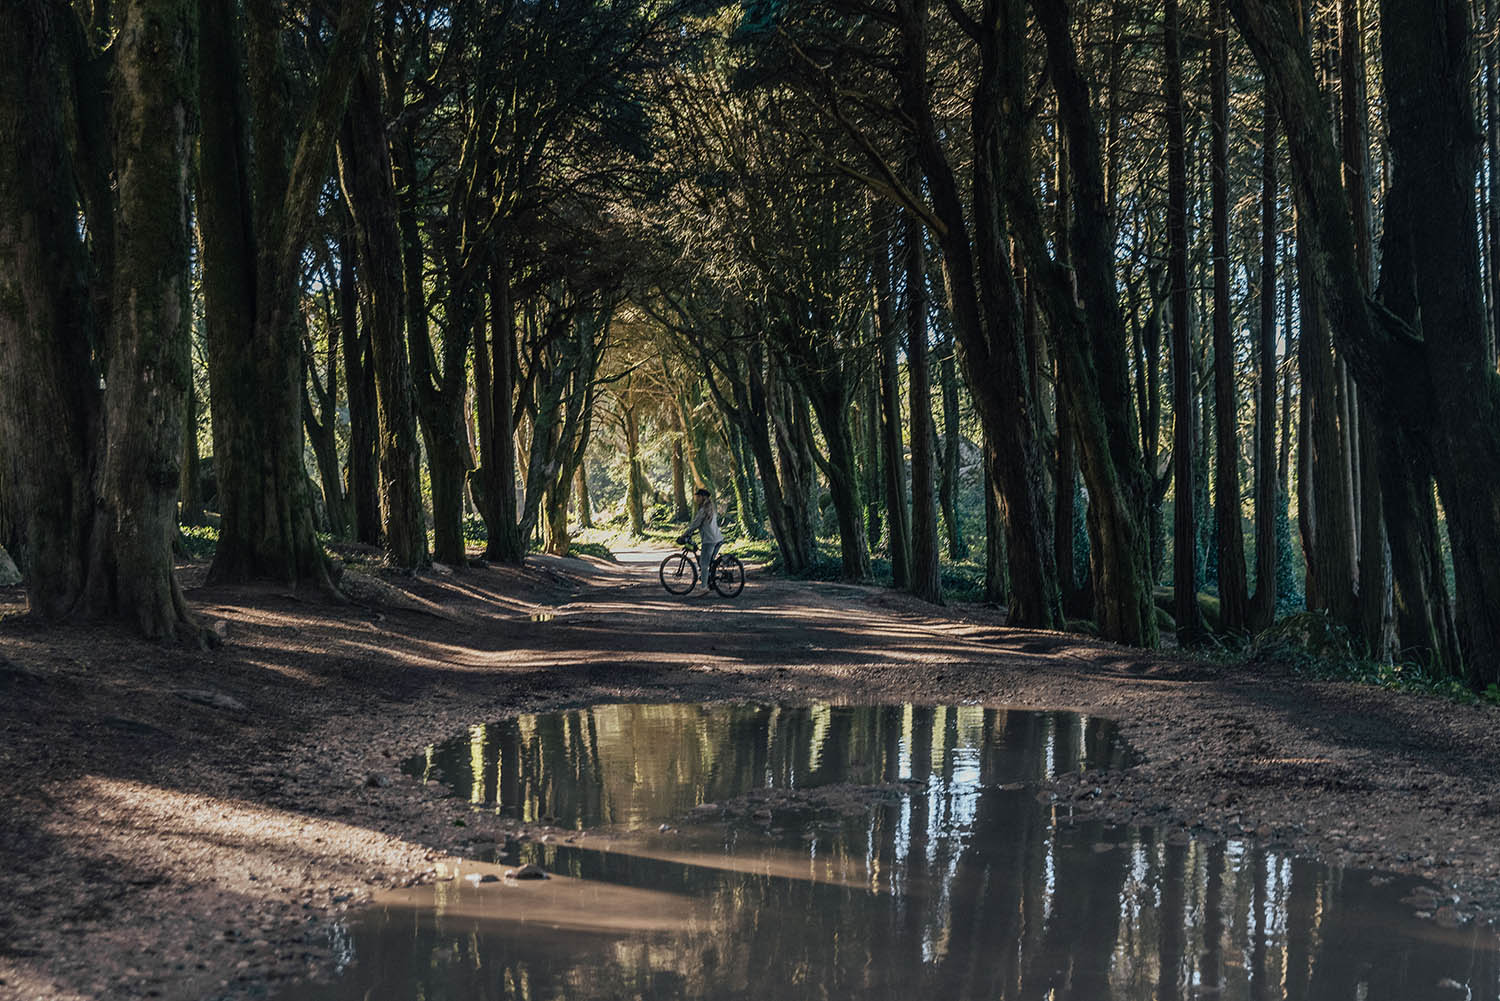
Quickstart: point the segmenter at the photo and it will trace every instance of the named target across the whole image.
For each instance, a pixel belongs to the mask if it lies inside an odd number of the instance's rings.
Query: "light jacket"
[[[701,538],[704,545],[716,545],[722,543],[723,536],[717,522],[716,505],[711,501],[699,508],[687,530],[686,534],[690,534],[694,531],[701,531]]]

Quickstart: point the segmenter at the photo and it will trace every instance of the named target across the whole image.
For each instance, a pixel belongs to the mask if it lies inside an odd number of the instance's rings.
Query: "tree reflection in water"
[[[1037,795],[1037,781],[1050,774],[1124,763],[1108,722],[1076,715],[964,707],[668,706],[610,706],[511,720],[481,728],[410,763],[412,770],[441,777],[478,808],[566,827],[610,827],[626,835],[603,850],[565,844],[526,844],[517,860],[536,861],[560,877],[538,888],[454,883],[373,907],[350,924],[355,960],[335,985],[289,991],[284,998],[417,999],[955,999],[1317,999],[1410,1001],[1497,997],[1496,945],[1486,932],[1441,929],[1399,903],[1415,883],[1338,871],[1238,843],[1165,843],[1150,833],[1075,822]],[[773,824],[751,823],[738,812],[710,823],[681,823],[695,805],[726,803],[760,790],[808,790],[839,783],[887,786],[887,792],[856,811],[778,798]],[[587,918],[606,897],[639,909],[643,931]],[[527,919],[535,893],[552,894],[549,924]],[[679,834],[654,834],[663,820],[682,824]],[[579,920],[553,920],[576,899]]]

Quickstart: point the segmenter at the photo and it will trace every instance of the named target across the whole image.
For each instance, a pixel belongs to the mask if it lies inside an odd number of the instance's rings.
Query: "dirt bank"
[[[224,623],[225,646],[207,653],[146,644],[105,628],[38,629],[17,618],[22,596],[0,588],[0,659],[0,999],[268,997],[290,978],[330,976],[338,956],[333,920],[373,891],[427,878],[436,862],[494,838],[502,822],[481,816],[456,827],[458,806],[399,773],[398,759],[472,725],[519,711],[605,700],[961,701],[1081,710],[1117,718],[1142,763],[1121,772],[1067,780],[1055,793],[1081,810],[1211,836],[1251,836],[1339,863],[1417,872],[1458,888],[1464,912],[1500,912],[1499,711],[1200,663],[1066,636],[1004,629],[997,612],[976,608],[935,609],[881,589],[753,579],[739,600],[667,598],[648,567],[533,559],[525,570],[486,569],[361,579],[354,604],[334,604],[273,589],[192,588],[188,595],[207,620]]]

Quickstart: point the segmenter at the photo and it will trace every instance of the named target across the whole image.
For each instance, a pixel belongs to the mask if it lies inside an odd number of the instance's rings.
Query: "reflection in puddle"
[[[843,999],[1306,999],[1413,1001],[1496,997],[1497,953],[1489,933],[1419,920],[1402,902],[1417,882],[1333,869],[1243,844],[1167,843],[1150,833],[1071,822],[1033,786],[1045,774],[1118,764],[1123,756],[1107,722],[1078,716],[975,708],[691,706],[606,706],[479,727],[457,743],[433,749],[410,767],[435,770],[473,803],[531,822],[553,816],[562,827],[611,827],[572,843],[523,843],[458,875],[503,871],[495,865],[537,861],[556,877],[542,882],[452,880],[387,896],[348,924],[354,961],[332,986],[298,988],[287,999]],[[845,783],[879,787],[876,795],[854,796]]]

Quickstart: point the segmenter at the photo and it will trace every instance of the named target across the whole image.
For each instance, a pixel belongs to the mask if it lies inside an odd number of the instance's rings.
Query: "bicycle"
[[[659,578],[666,591],[675,596],[688,595],[697,584],[700,574],[696,546],[686,542],[679,551],[664,558],[659,569]],[[721,553],[716,555],[709,570],[708,586],[725,598],[734,598],[742,592],[745,581],[743,565],[734,555]]]

